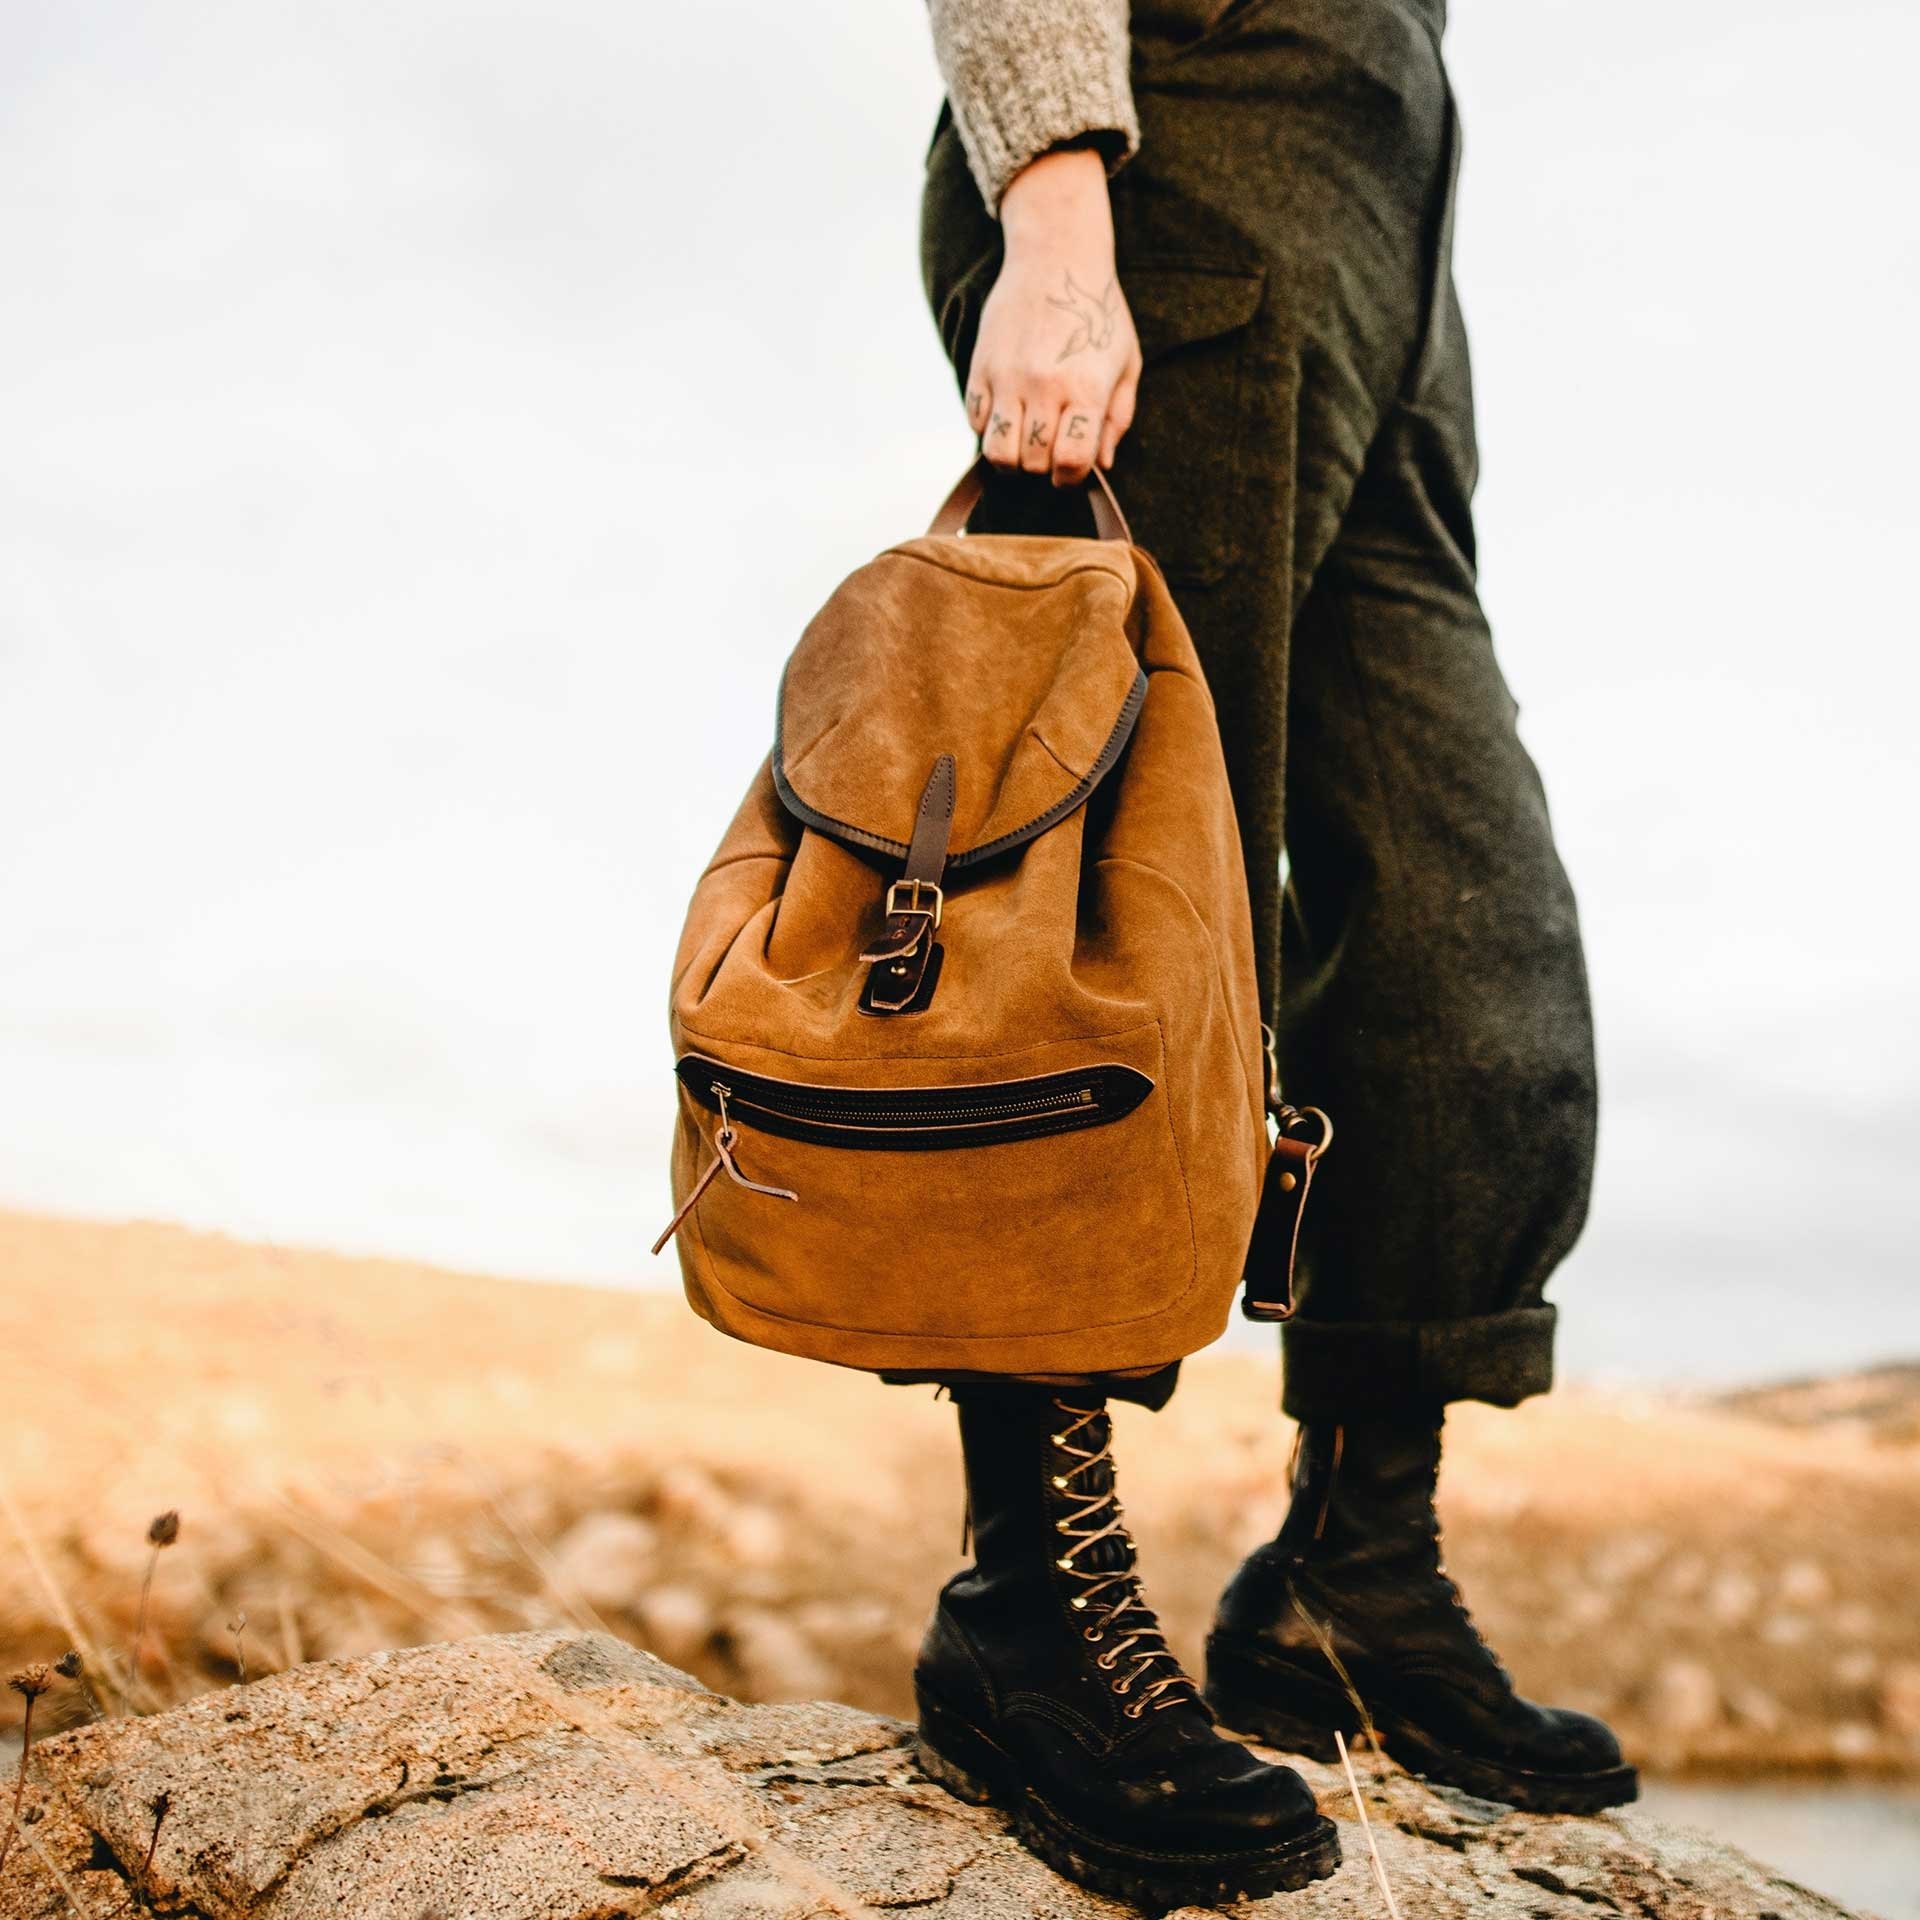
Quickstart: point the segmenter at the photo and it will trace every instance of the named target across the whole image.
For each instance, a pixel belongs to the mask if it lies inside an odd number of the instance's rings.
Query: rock
[[[1701,1662],[1687,1659],[1671,1659],[1658,1669],[1647,1691],[1646,1710],[1648,1718],[1663,1734],[1685,1736],[1703,1732],[1719,1723],[1722,1716],[1721,1694],[1712,1670]]]
[[[1741,1569],[1729,1569],[1715,1577],[1708,1589],[1706,1597],[1707,1610],[1714,1623],[1723,1627],[1740,1625],[1752,1613],[1760,1597],[1758,1583]]]
[[[1614,1535],[1603,1540],[1588,1557],[1588,1571],[1592,1580],[1602,1586],[1612,1586],[1637,1581],[1658,1565],[1667,1553],[1667,1541],[1657,1532],[1646,1531]]]
[[[1816,1625],[1807,1615],[1784,1611],[1767,1619],[1761,1629],[1761,1638],[1767,1645],[1784,1648],[1803,1645],[1813,1637]]]
[[[834,1672],[796,1625],[780,1613],[760,1607],[734,1606],[726,1616],[723,1630],[747,1691],[758,1700],[796,1700],[818,1695],[832,1688]]]
[[[600,1920],[656,1912],[676,1920],[790,1920],[911,1908],[933,1920],[1126,1920],[1127,1911],[1060,1880],[1016,1843],[1001,1813],[960,1803],[920,1775],[906,1726],[835,1704],[742,1706],[609,1636],[542,1629],[302,1667],[153,1716],[74,1729],[36,1746],[19,1842],[0,1882],[0,1920],[133,1920],[142,1909],[210,1920],[337,1920],[341,1914],[413,1920]],[[1648,1920],[1771,1915],[1776,1920],[1848,1920],[1845,1910],[1703,1837],[1668,1831],[1632,1809],[1593,1820],[1532,1818],[1426,1788],[1363,1754],[1373,1829],[1401,1910],[1431,1920],[1532,1920],[1548,1912],[1627,1911]],[[1334,1769],[1307,1768],[1324,1809],[1340,1823],[1346,1864],[1309,1891],[1235,1909],[1243,1920],[1348,1920],[1381,1912],[1350,1797]]]
[[[610,1612],[632,1607],[653,1569],[657,1543],[656,1529],[640,1516],[622,1511],[602,1510],[589,1513],[576,1522],[556,1544],[552,1554],[559,1577],[594,1609]]]
[[[877,1638],[885,1634],[893,1624],[892,1610],[885,1602],[874,1598],[857,1598],[844,1600],[807,1602],[795,1610],[796,1625],[816,1643],[834,1645]]]
[[[649,1588],[636,1602],[645,1640],[650,1649],[671,1660],[685,1660],[703,1647],[714,1628],[713,1610],[705,1596],[695,1587],[672,1582]]]
[[[1590,1588],[1578,1592],[1569,1597],[1562,1609],[1558,1625],[1575,1633],[1587,1632],[1603,1623],[1614,1610],[1613,1596],[1606,1591]]]
[[[1871,1638],[1879,1622],[1873,1608],[1859,1602],[1848,1602],[1833,1610],[1830,1624],[1834,1633],[1841,1638],[1859,1640]]]
[[[1888,1667],[1881,1680],[1878,1700],[1880,1718],[1889,1730],[1908,1739],[1920,1740],[1920,1663],[1902,1662]]]
[[[1727,1691],[1727,1707],[1737,1721],[1764,1734],[1772,1735],[1780,1731],[1786,1720],[1784,1710],[1776,1697],[1762,1688],[1746,1683],[1735,1683]]]
[[[1778,1597],[1789,1606],[1800,1608],[1818,1608],[1831,1598],[1832,1583],[1825,1569],[1815,1560],[1802,1558],[1791,1562],[1781,1571],[1778,1587]]]
[[[1698,1552],[1689,1551],[1678,1554],[1667,1562],[1659,1577],[1659,1591],[1675,1599],[1688,1599],[1699,1593],[1709,1577],[1710,1567],[1706,1556]]]
[[[779,1515],[766,1506],[741,1505],[733,1508],[726,1517],[722,1535],[724,1548],[732,1564],[737,1567],[769,1569],[781,1566],[786,1556],[788,1542],[786,1525]]]
[[[1844,1688],[1857,1689],[1870,1685],[1879,1669],[1879,1662],[1872,1650],[1856,1648],[1841,1655],[1833,1662],[1832,1673],[1835,1683]]]
[[[711,1535],[727,1522],[733,1503],[704,1468],[689,1461],[673,1461],[660,1472],[654,1488],[654,1507],[663,1522],[697,1534]]]
[[[450,1598],[464,1595],[473,1575],[458,1542],[443,1533],[431,1533],[420,1539],[402,1570],[434,1595]]]
[[[675,1461],[662,1470],[654,1486],[654,1508],[663,1524],[719,1555],[731,1568],[768,1570],[781,1566],[789,1550],[788,1529],[779,1514],[767,1506],[734,1499],[705,1468],[689,1461]]]

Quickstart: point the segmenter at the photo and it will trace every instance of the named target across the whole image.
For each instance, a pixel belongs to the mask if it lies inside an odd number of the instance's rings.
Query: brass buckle
[[[890,884],[887,890],[885,911],[888,918],[904,914],[919,913],[930,918],[932,928],[936,930],[940,926],[943,908],[943,891],[937,883],[914,879],[903,879]],[[896,897],[903,888],[911,892],[910,904],[900,905]],[[930,908],[923,903],[922,894],[931,896],[932,904]]]

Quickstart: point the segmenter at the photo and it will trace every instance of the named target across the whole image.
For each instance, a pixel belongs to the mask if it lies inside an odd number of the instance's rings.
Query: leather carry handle
[[[951,535],[960,533],[983,494],[988,479],[996,469],[983,455],[975,460],[950,493],[928,527],[929,535]],[[1129,526],[1105,474],[1096,466],[1090,470],[1087,494],[1098,539],[1132,543]]]

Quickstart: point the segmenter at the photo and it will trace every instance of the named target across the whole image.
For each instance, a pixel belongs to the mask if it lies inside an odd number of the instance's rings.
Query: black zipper
[[[1109,1063],[1019,1080],[909,1088],[863,1088],[790,1081],[740,1070],[705,1056],[689,1054],[678,1061],[675,1072],[696,1102],[717,1115],[723,1089],[731,1118],[779,1136],[856,1149],[921,1150],[995,1144],[1105,1124],[1129,1114],[1153,1089],[1152,1079],[1124,1065]]]

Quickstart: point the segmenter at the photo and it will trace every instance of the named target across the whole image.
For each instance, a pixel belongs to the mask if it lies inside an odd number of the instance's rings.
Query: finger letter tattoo
[[[1065,296],[1048,296],[1049,304],[1070,314],[1077,324],[1057,358],[1061,361],[1088,348],[1101,349],[1110,344],[1120,307],[1118,281],[1111,281],[1104,293],[1096,297],[1078,286],[1069,271],[1065,277]]]
[[[968,395],[966,405],[969,420],[977,420],[983,413],[986,406],[986,396],[983,390],[976,389]]]
[[[1028,447],[1045,446],[1049,436],[1049,425],[1042,419],[1036,419],[1031,425],[1027,438]]]
[[[1005,436],[1012,428],[1012,422],[1008,417],[995,413],[989,431],[989,437],[998,439]]]
[[[1085,432],[1088,416],[1081,414],[1071,415],[1064,437],[1075,440],[1085,437]]]

